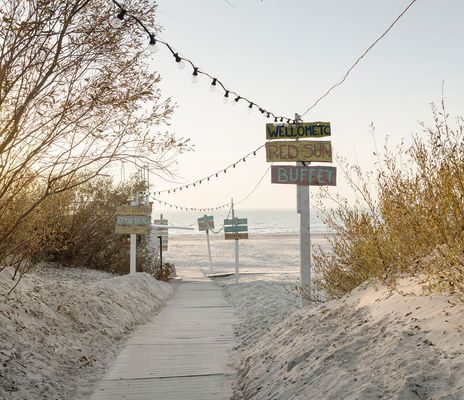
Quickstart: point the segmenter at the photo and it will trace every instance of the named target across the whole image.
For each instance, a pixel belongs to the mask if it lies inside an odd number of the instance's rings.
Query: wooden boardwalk
[[[152,321],[138,329],[130,338],[112,366],[91,397],[90,400],[113,400],[126,399],[133,400],[186,400],[229,400],[232,395],[233,370],[230,365],[231,361],[231,350],[235,342],[233,331],[233,325],[236,321],[232,308],[225,298],[221,289],[208,279],[199,275],[195,276],[191,275],[184,278],[173,296]]]

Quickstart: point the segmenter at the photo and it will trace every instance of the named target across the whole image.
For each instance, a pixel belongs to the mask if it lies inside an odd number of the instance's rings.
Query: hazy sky
[[[221,79],[225,85],[277,114],[293,116],[295,112],[301,113],[330,86],[341,77],[358,56],[383,32],[408,4],[410,0],[230,0],[234,7],[222,0],[159,0],[158,21],[164,29],[162,37],[184,56],[195,62],[200,68]],[[368,55],[352,73],[348,80],[305,117],[305,121],[330,121],[332,125],[332,141],[334,152],[370,170],[375,160],[373,142],[369,127],[370,121],[376,125],[376,142],[381,148],[387,134],[395,144],[421,130],[418,121],[431,122],[430,102],[441,102],[441,84],[445,80],[445,95],[450,115],[462,115],[464,100],[463,54],[464,42],[464,0],[418,0],[387,36]],[[180,136],[190,137],[195,146],[195,151],[180,157],[177,172],[181,179],[178,183],[187,183],[209,174],[234,161],[265,142],[265,119],[259,112],[247,113],[245,103],[234,107],[222,103],[223,91],[209,92],[210,81],[202,78],[195,85],[191,81],[191,67],[179,70],[168,50],[161,46],[153,59],[153,67],[162,74],[162,95],[171,97],[178,104],[171,128]],[[209,207],[226,202],[233,196],[237,202],[249,193],[269,166],[262,149],[254,159],[209,184],[173,195],[162,195],[162,200],[189,207]],[[240,208],[290,208],[295,206],[296,188],[292,185],[272,185],[268,174],[254,194]],[[339,174],[338,191],[351,197],[343,177]],[[176,185],[158,180],[154,190],[168,189]]]

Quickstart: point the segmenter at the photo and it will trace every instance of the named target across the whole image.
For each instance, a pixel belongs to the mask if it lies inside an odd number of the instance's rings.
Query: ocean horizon
[[[237,209],[235,213],[236,217],[248,219],[248,232],[251,234],[297,234],[299,231],[299,216],[295,209]],[[204,216],[205,212],[200,212],[173,210],[154,210],[152,217],[157,220],[162,215],[164,219],[167,219],[169,225],[194,227],[194,230],[177,230],[173,229],[169,231],[169,235],[177,236],[180,235],[192,235],[199,234],[197,219]],[[328,233],[328,227],[322,222],[318,210],[311,210],[310,217],[310,225],[311,232],[321,234]],[[224,220],[228,215],[228,210],[224,210],[219,212],[207,213],[206,214],[214,217],[215,230],[219,230],[223,225]]]

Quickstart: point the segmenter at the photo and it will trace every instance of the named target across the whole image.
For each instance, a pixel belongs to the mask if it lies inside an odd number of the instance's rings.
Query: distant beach
[[[240,272],[248,275],[249,279],[251,274],[256,274],[252,279],[262,279],[273,280],[273,276],[295,281],[299,276],[300,261],[299,256],[299,234],[256,234],[250,233],[249,240],[240,240]],[[206,233],[192,235],[182,235],[174,236],[170,239],[168,251],[164,255],[165,260],[174,263],[177,269],[199,269],[208,270],[209,266],[206,239]],[[224,240],[224,234],[211,235],[211,249],[214,272],[234,272],[234,240]],[[313,233],[311,237],[312,245],[327,248],[328,244],[325,233]]]

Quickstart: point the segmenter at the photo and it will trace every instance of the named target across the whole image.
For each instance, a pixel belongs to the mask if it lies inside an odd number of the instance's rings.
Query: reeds
[[[352,188],[358,194],[355,206],[344,199],[337,198],[337,208],[323,210],[324,220],[336,234],[330,237],[331,249],[328,253],[318,248],[314,257],[315,267],[321,279],[320,285],[333,297],[338,297],[349,292],[360,284],[372,278],[376,278],[389,285],[394,285],[397,278],[405,275],[422,277],[429,289],[455,292],[464,298],[464,119],[458,118],[452,128],[443,102],[440,109],[433,108],[434,123],[432,127],[423,126],[423,133],[415,136],[410,147],[400,146],[392,150],[386,149],[385,154],[376,165],[376,169],[367,175],[359,167],[341,163]]]

